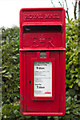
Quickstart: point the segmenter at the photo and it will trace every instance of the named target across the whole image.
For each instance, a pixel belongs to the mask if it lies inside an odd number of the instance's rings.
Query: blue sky
[[[21,8],[33,8],[40,7],[38,8],[43,7],[53,7],[52,2],[51,4],[51,0],[0,0],[0,27],[5,26],[3,27],[8,27],[19,26],[19,12]],[[73,10],[72,1],[75,1],[73,0],[67,0],[69,8],[70,17],[73,18]],[[55,6],[58,7],[60,6],[58,2],[58,0],[52,0]],[[63,1],[65,0],[61,0]]]

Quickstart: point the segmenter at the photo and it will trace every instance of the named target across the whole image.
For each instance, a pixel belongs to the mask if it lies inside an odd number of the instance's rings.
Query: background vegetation
[[[20,90],[19,71],[19,28],[17,27],[13,27],[15,28],[10,28],[4,29],[6,28],[1,28],[2,30],[2,92],[2,120],[23,120],[36,120],[39,118],[35,117],[27,116],[22,116],[20,113]],[[80,68],[80,63],[79,59],[80,55],[79,47],[80,47],[79,41],[80,37],[79,32],[79,27],[78,22],[79,24],[79,20],[69,20],[67,24],[66,25],[66,112],[65,116],[61,117],[47,117],[48,120],[79,120],[80,118],[80,78],[79,74]]]

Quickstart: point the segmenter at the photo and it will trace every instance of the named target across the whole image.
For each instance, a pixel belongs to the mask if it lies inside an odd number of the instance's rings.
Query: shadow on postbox
[[[22,8],[20,12],[20,50],[19,48],[20,54],[20,105],[21,112],[23,115],[36,116],[63,116],[65,113],[65,49],[65,10],[62,8]]]

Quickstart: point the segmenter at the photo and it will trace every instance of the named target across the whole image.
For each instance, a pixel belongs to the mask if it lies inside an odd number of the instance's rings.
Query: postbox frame
[[[54,59],[50,59],[48,58],[49,52],[47,52],[48,56],[47,54],[47,58],[35,58],[31,60],[32,71],[31,75],[32,73],[32,80],[31,85],[32,83],[31,87],[32,85],[32,100],[40,100],[38,101],[43,100],[47,101],[50,100],[54,100],[55,94],[55,80],[54,82],[55,78],[55,60]],[[34,97],[34,62],[52,62],[52,74],[53,72],[52,77],[52,97]],[[40,56],[40,52],[38,52],[38,56]]]

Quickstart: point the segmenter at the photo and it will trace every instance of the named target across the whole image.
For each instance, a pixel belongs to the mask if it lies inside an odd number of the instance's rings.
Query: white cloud
[[[52,3],[51,5],[51,0],[0,0],[0,27],[4,26],[7,27],[11,27],[15,25],[19,26],[19,12],[21,8],[34,8],[38,7],[36,8],[45,7],[53,7]],[[57,0],[54,0],[57,7],[60,5],[55,1]],[[69,5],[69,7],[71,10],[72,11],[71,7]],[[69,1],[71,0],[67,0]]]
[[[0,0],[0,27],[4,26],[7,27],[11,27],[15,25],[19,26],[19,12],[21,8],[28,8],[43,7],[51,7],[52,4],[51,4],[50,0],[41,0],[43,1],[39,0]]]

